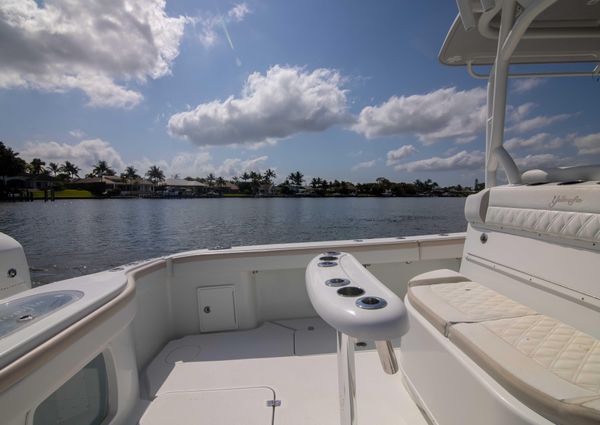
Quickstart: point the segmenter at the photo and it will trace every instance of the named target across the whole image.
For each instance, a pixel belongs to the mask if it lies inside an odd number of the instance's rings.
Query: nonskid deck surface
[[[152,400],[146,407],[140,421],[140,425],[150,425],[167,423],[225,425],[239,424],[250,425],[258,424],[321,425],[339,423],[339,403],[334,330],[318,318],[310,318],[269,322],[254,330],[188,336],[168,343],[148,367],[144,375],[148,398]],[[403,386],[401,374],[386,375],[381,368],[377,354],[369,343],[366,348],[357,347],[356,362],[358,417],[360,423],[393,424],[428,424]]]

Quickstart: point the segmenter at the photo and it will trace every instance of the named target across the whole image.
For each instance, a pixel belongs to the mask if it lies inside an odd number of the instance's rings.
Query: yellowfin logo
[[[555,207],[557,204],[561,203],[565,203],[569,206],[571,206],[577,203],[581,203],[584,200],[577,195],[573,197],[569,197],[564,195],[555,195],[551,201],[550,200],[549,207],[551,208]]]

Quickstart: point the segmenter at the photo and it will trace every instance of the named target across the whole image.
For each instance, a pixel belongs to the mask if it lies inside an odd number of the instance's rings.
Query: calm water
[[[44,283],[99,271],[130,262],[186,250],[213,247],[217,245],[238,245],[403,236],[435,233],[465,231],[466,225],[463,214],[465,198],[302,198],[151,200],[82,200],[24,203],[0,203],[0,231],[14,237],[24,246],[35,282]]]

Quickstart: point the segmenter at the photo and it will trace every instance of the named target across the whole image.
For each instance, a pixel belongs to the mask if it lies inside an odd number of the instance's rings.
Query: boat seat
[[[600,423],[600,341],[556,319],[544,315],[499,293],[450,270],[438,270],[417,276],[410,281],[407,297],[412,307],[495,380],[530,408],[555,423],[567,425],[584,425]],[[450,281],[444,283],[444,275]]]
[[[420,282],[430,280],[427,276],[420,275],[410,281],[407,296],[412,306],[422,315],[438,330],[446,337],[450,326],[459,323],[473,323],[491,320],[524,316],[537,314],[537,312],[503,295],[476,282],[469,281],[465,276],[462,281],[447,283],[439,283],[421,284]],[[460,275],[452,275],[452,279],[457,280]]]
[[[449,339],[506,389],[518,397],[522,402],[556,424],[583,425],[600,424],[600,341],[557,320],[547,316],[538,314],[472,323],[461,323],[453,325],[449,328]]]
[[[460,273],[453,270],[447,269],[440,269],[436,270],[427,272],[418,275],[412,278],[409,282],[409,287],[442,283],[451,283],[469,281],[471,280]]]

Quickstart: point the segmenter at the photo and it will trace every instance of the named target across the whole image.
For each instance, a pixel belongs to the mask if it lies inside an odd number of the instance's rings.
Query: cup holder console
[[[357,260],[351,254],[340,252],[325,252],[315,257],[309,264],[306,271],[306,282],[308,294],[314,308],[323,319],[338,331],[360,340],[384,341],[400,338],[408,329],[407,314],[402,300],[374,276]]]
[[[375,277],[358,261],[352,255],[341,252],[326,252],[315,257],[309,264],[306,270],[306,285],[308,294],[312,304],[318,314],[322,318],[337,331],[338,382],[340,393],[340,419],[342,425],[354,425],[356,417],[356,390],[354,356],[354,347],[357,341],[370,340],[374,341],[384,371],[389,374],[395,374],[399,369],[391,340],[398,339],[408,331],[408,322],[407,313],[401,299]]]

